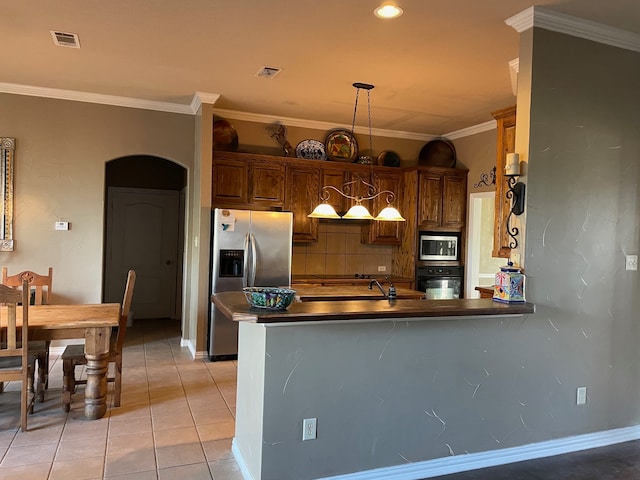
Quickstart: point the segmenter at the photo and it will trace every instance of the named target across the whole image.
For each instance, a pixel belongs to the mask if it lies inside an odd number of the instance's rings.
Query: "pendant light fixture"
[[[322,203],[318,205],[308,217],[314,218],[333,219],[343,218],[343,219],[389,221],[406,221],[392,204],[396,197],[392,191],[388,190],[377,192],[375,186],[367,182],[359,176],[356,180],[344,183],[341,190],[330,184],[322,187],[320,196]],[[356,95],[350,140],[355,140],[354,133],[359,93],[360,89],[367,90],[368,118],[370,155],[373,159],[370,92],[374,85],[357,82],[352,85],[356,88]],[[356,202],[341,218],[329,203],[331,189],[346,198]],[[386,195],[385,199],[387,204],[376,217],[372,216],[369,211],[361,202],[372,200],[382,195]]]

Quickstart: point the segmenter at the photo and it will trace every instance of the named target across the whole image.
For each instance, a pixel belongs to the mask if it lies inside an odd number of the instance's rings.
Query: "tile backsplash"
[[[318,241],[313,243],[294,243],[292,259],[292,275],[352,275],[356,273],[383,275],[391,273],[392,255],[393,247],[386,245],[370,245],[361,243],[361,224],[347,221],[326,221],[320,220],[319,227]],[[378,272],[378,266],[386,266],[386,273]]]

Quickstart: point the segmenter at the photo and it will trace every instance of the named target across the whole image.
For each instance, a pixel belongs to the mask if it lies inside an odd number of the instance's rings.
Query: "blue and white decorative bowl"
[[[290,288],[276,287],[246,287],[242,289],[248,302],[252,307],[276,310],[286,310],[295,298],[296,291]]]

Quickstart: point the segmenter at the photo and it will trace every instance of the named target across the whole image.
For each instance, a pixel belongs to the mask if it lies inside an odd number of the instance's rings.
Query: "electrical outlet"
[[[587,397],[586,398],[587,392],[587,387],[578,387],[577,389],[576,400],[576,404],[579,405],[583,405],[586,403]]]
[[[378,272],[386,272],[386,266],[382,265],[383,266],[378,266]]]
[[[303,441],[316,439],[316,432],[317,418],[312,418],[308,419],[303,419],[303,428],[302,439]]]
[[[633,271],[638,270],[638,256],[636,255],[626,255],[626,270],[629,271]]]

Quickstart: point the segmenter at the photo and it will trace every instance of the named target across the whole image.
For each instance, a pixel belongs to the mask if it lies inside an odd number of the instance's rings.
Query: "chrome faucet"
[[[387,294],[382,286],[378,281],[377,279],[372,279],[367,287],[371,290],[374,284],[375,284],[381,292],[385,298],[391,301],[396,299],[396,289],[392,282],[391,284],[390,282],[389,291]]]

